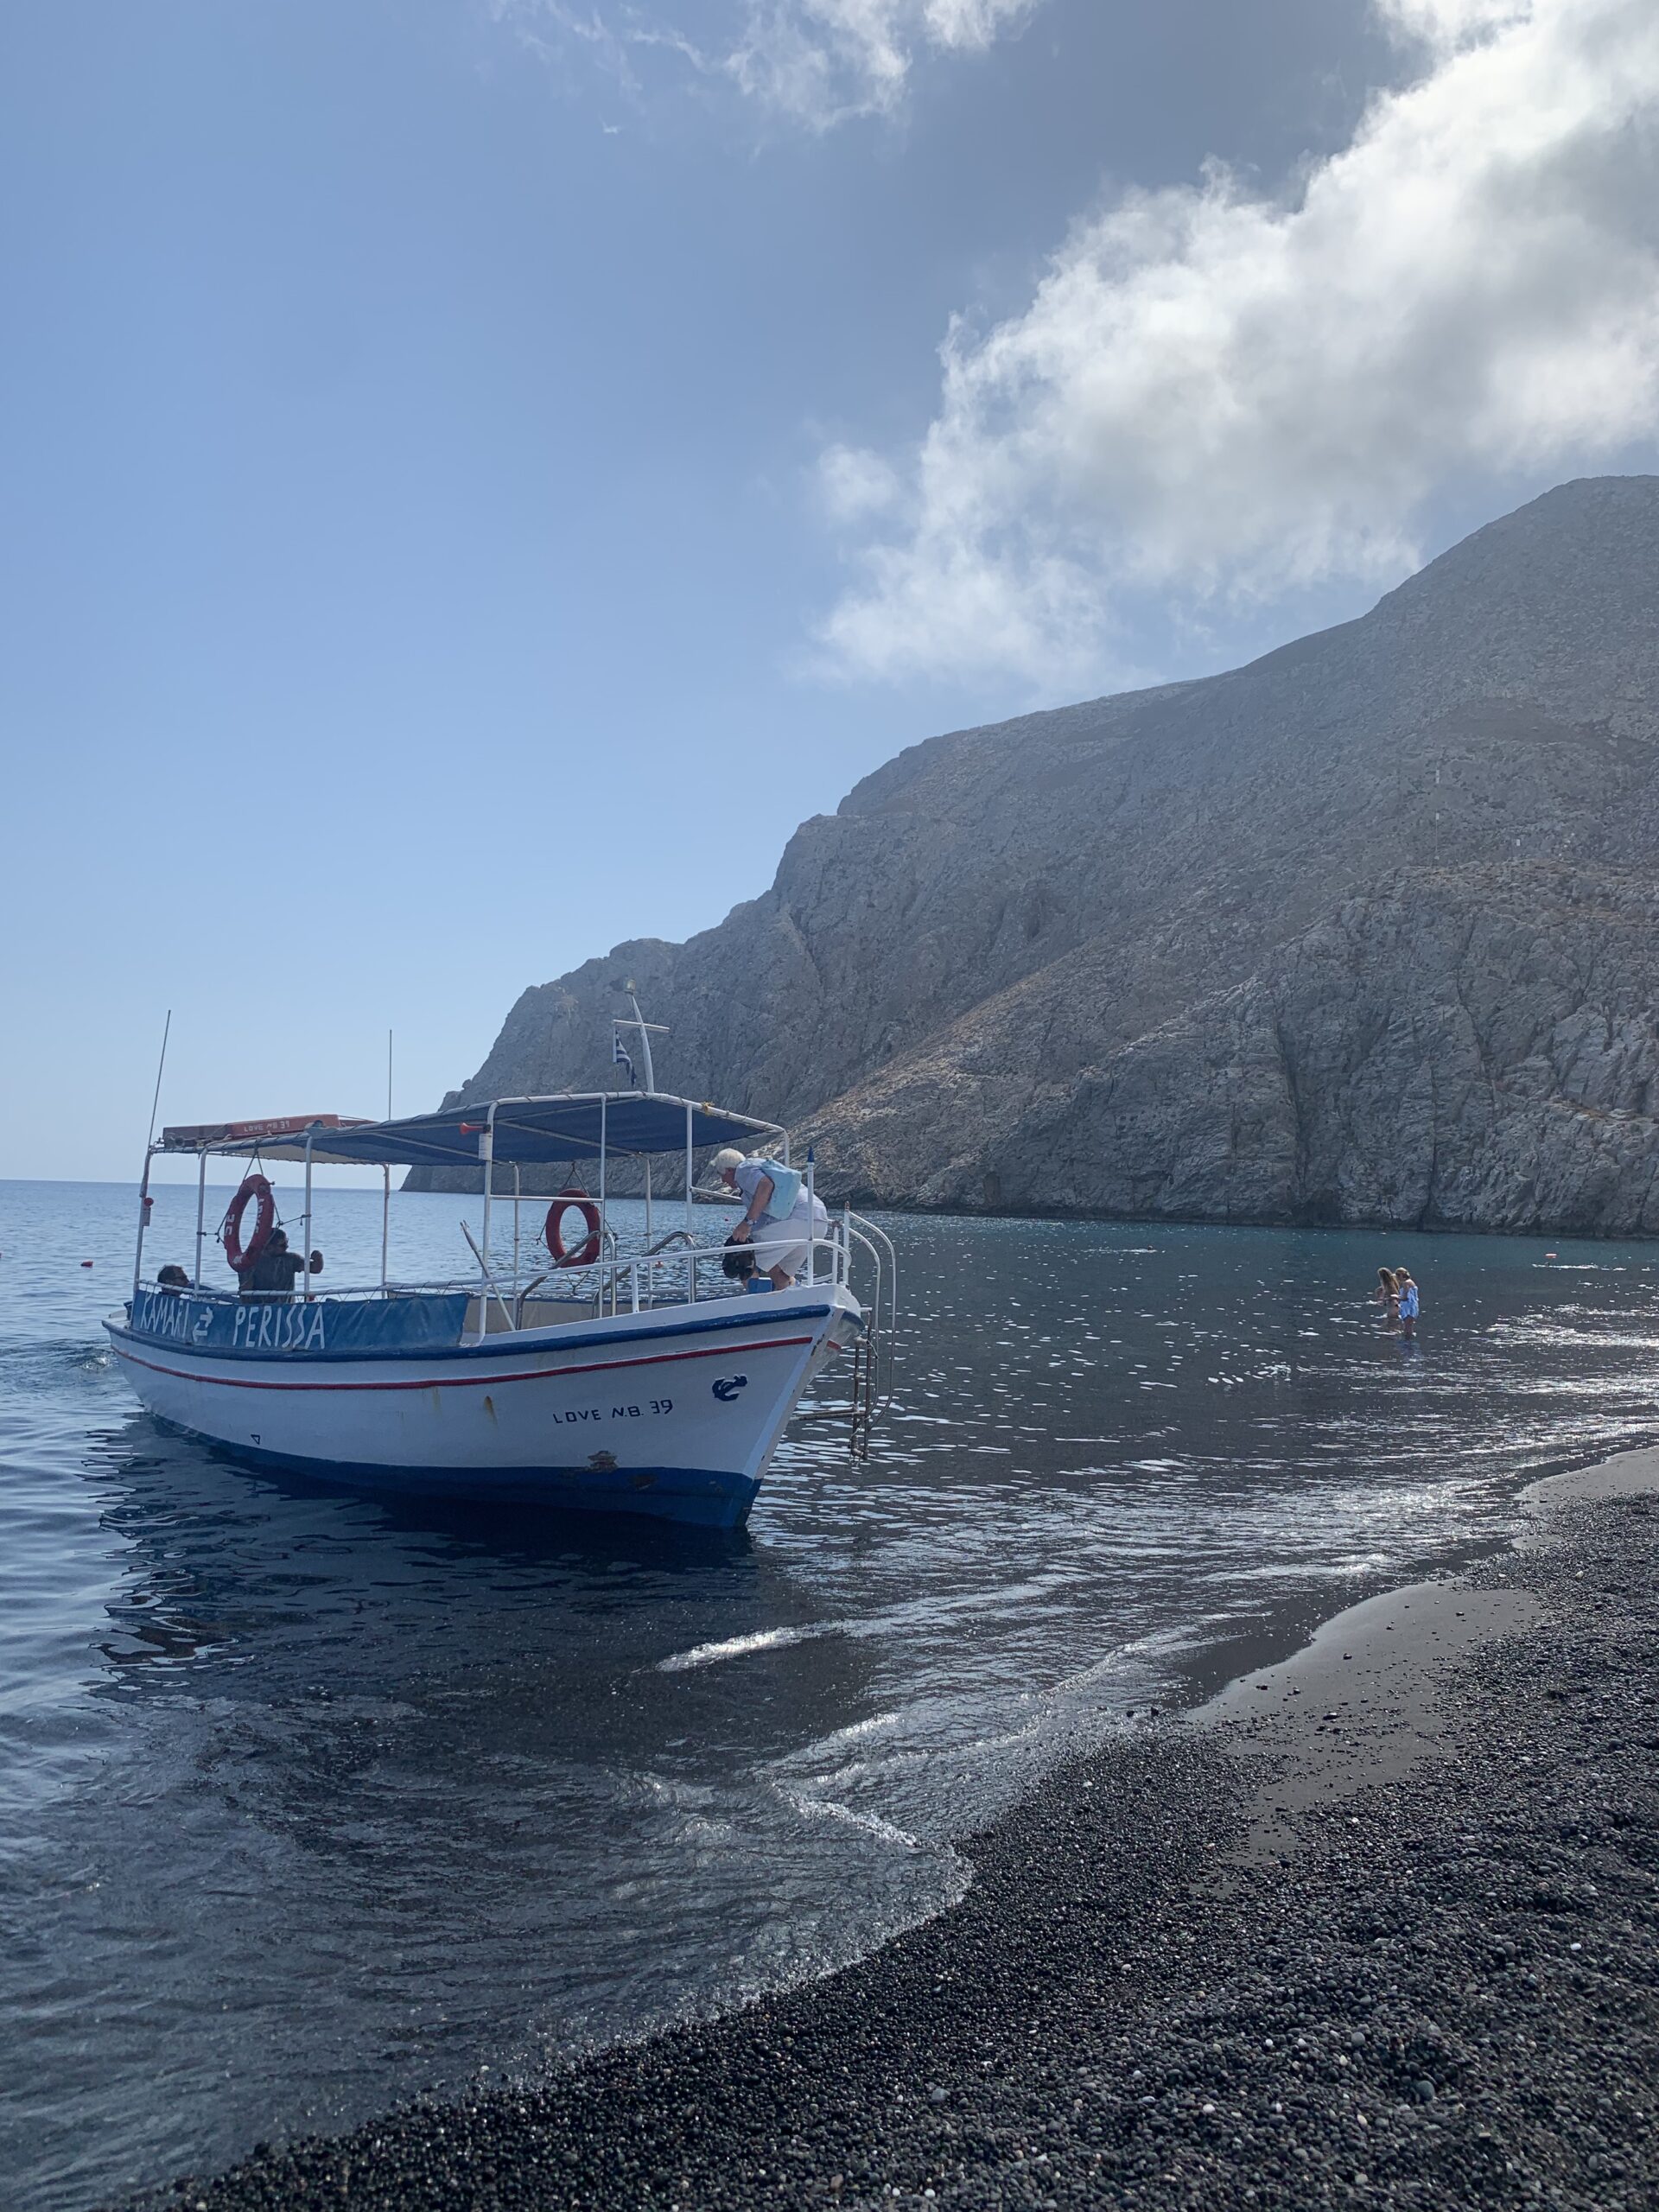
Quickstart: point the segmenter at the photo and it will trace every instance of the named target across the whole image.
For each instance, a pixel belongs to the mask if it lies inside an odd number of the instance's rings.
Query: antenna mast
[[[631,978],[622,985],[632,1007],[632,1017],[613,1017],[613,1030],[632,1029],[639,1033],[645,1071],[645,1090],[648,1095],[655,1091],[654,1074],[650,1039],[652,1035],[671,1033],[665,1026],[651,1024],[645,1020],[639,1005],[634,982]]]
[[[166,1016],[154,1092],[146,1149],[147,1153],[153,1145],[155,1128],[170,1028],[171,1010],[168,1009]]]

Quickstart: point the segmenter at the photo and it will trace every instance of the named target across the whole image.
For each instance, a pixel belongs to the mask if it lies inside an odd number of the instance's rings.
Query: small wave
[[[657,1662],[656,1672],[685,1671],[764,1650],[783,1648],[838,1631],[843,1624],[835,1622],[755,1631],[743,1636],[703,1644]]]
[[[106,1346],[81,1340],[41,1340],[10,1344],[0,1348],[0,1378],[33,1387],[48,1386],[66,1376],[84,1375],[104,1376],[113,1365]]]
[[[912,1853],[925,1849],[923,1840],[874,1813],[850,1807],[831,1798],[816,1796],[809,1793],[782,1788],[779,1794],[798,1812],[806,1815],[819,1815],[849,1824]]]
[[[1490,1339],[1522,1339],[1530,1350],[1541,1347],[1573,1351],[1630,1351],[1648,1354],[1659,1353],[1659,1336],[1619,1331],[1565,1327],[1535,1320],[1510,1321],[1506,1319],[1492,1324],[1486,1332]]]
[[[1088,1664],[1062,1677],[1054,1687],[1057,1697],[1095,1688],[1123,1671],[1126,1662],[1158,1662],[1202,1647],[1206,1640],[1206,1631],[1227,1618],[1225,1613],[1212,1610],[1203,1612],[1187,1623],[1153,1630],[1119,1643]]]
[[[903,1722],[908,1717],[898,1709],[869,1716],[831,1732],[807,1748],[813,1752],[827,1751],[833,1747],[859,1740],[880,1731],[889,1730]]]

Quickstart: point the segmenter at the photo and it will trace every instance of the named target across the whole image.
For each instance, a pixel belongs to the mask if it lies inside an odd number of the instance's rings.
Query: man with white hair
[[[746,1157],[734,1147],[720,1150],[713,1164],[721,1180],[745,1202],[745,1214],[733,1234],[735,1241],[752,1243],[757,1265],[768,1274],[774,1290],[791,1287],[806,1268],[812,1240],[828,1234],[828,1212],[822,1201],[809,1193],[800,1173],[766,1156]]]

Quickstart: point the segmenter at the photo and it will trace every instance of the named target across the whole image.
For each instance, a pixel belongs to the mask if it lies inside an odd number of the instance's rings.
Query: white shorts
[[[751,1242],[758,1268],[769,1273],[781,1267],[791,1281],[801,1278],[807,1269],[812,1233],[821,1236],[828,1233],[828,1215],[823,1201],[814,1198],[810,1217],[804,1197],[791,1215],[778,1222],[765,1220]]]

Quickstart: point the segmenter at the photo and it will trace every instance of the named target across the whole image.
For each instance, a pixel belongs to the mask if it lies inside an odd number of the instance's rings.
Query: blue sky
[[[1210,670],[1368,604],[1421,556],[1563,474],[1653,464],[1655,335],[1630,303],[1652,282],[1652,10],[1616,0],[665,0],[658,10],[524,0],[56,0],[0,23],[0,275],[3,275],[3,922],[0,1174],[127,1176],[137,1166],[163,1011],[175,1009],[163,1117],[378,1109],[388,1027],[396,1030],[399,1106],[427,1105],[479,1063],[516,993],[631,935],[684,936],[766,887],[791,828],[918,737],[1131,683]]]

